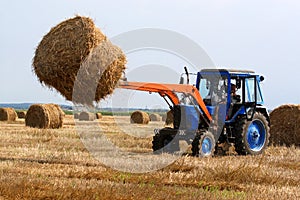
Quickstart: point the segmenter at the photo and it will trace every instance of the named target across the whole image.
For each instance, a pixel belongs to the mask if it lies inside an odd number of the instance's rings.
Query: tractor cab
[[[223,112],[226,117],[225,120],[228,123],[234,121],[238,116],[242,114],[246,114],[247,119],[251,120],[253,116],[255,110],[264,104],[262,94],[260,87],[260,83],[265,79],[261,76],[255,75],[253,71],[243,70],[212,69],[205,69],[198,72],[196,86],[199,91],[202,98],[207,108],[211,115],[215,115],[216,108],[217,106],[222,107],[221,111]]]
[[[234,144],[235,150],[237,153],[242,155],[249,154],[254,155],[262,153],[267,147],[269,140],[269,131],[270,121],[269,114],[264,104],[260,83],[264,80],[264,77],[256,74],[252,71],[246,70],[209,69],[208,69],[205,69],[198,72],[197,76],[196,87],[198,90],[208,111],[213,118],[212,122],[216,122],[216,128],[212,128],[214,123],[211,124],[208,132],[213,133],[216,141],[216,148],[218,148],[221,143]],[[195,146],[199,143],[196,141]],[[206,140],[212,141],[210,138]]]

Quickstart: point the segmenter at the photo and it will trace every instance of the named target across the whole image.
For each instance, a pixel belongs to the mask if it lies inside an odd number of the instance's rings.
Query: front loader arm
[[[191,85],[179,84],[168,84],[158,83],[138,82],[131,82],[123,81],[118,84],[120,88],[136,90],[143,91],[154,92],[159,93],[162,97],[167,95],[174,105],[178,105],[180,103],[178,98],[176,94],[174,93],[179,92],[189,94],[194,97],[198,104],[205,117],[211,122],[212,118],[204,103],[202,98],[197,88]]]

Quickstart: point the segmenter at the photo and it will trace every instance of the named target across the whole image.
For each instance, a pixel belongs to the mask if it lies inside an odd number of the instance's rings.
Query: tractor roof
[[[220,69],[214,68],[216,69],[211,68],[213,69],[203,69],[199,72],[218,72],[218,73],[222,72],[226,72],[232,74],[251,74],[255,73],[255,72],[251,70],[247,70],[233,69]]]

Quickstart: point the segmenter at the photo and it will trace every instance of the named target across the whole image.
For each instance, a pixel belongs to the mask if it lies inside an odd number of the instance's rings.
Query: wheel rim
[[[201,150],[204,156],[205,155],[210,155],[212,151],[212,146],[213,146],[211,138],[207,137],[205,137],[202,142],[201,146]]]
[[[249,147],[252,151],[260,151],[263,147],[265,143],[266,137],[266,130],[264,124],[259,120],[256,120],[252,121],[248,128],[247,135],[247,140]]]

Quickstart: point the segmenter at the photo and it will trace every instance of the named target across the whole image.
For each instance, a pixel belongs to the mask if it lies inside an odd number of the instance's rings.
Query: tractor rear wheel
[[[246,121],[248,120],[244,117],[239,119],[236,124],[235,127],[235,149],[238,154],[243,155],[256,155],[260,154],[265,150],[268,145],[269,141],[269,124],[266,118],[263,114],[257,112],[253,115],[253,119],[250,121]]]
[[[207,131],[202,131],[201,133],[196,136],[192,143],[192,154],[193,156],[202,157],[208,157],[213,156],[215,150],[215,146],[216,144],[214,136],[211,132]]]

